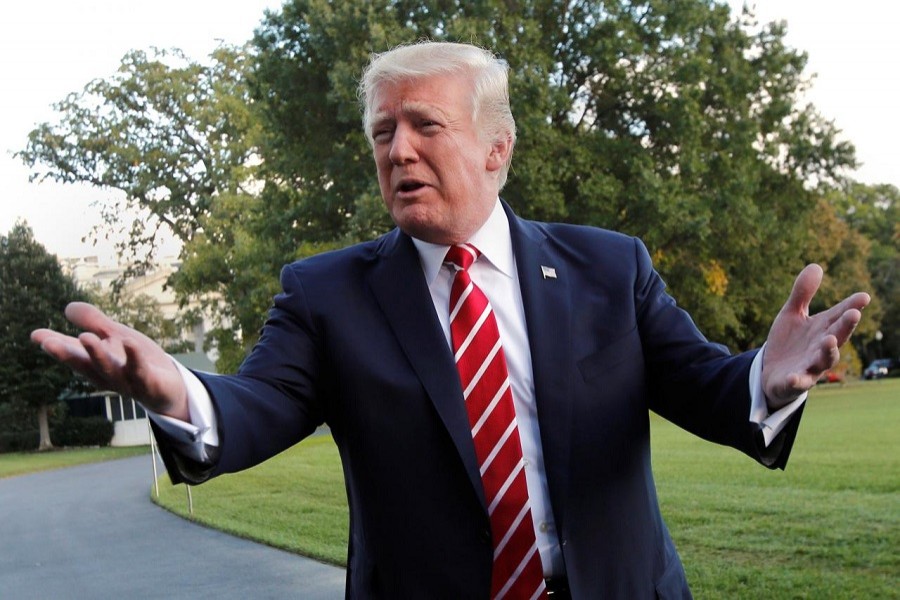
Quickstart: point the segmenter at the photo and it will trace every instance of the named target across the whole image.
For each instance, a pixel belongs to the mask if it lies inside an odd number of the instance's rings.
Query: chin
[[[392,215],[394,221],[400,229],[412,236],[425,241],[432,241],[428,238],[440,233],[440,228],[431,214],[420,206],[405,206],[399,211],[394,212]]]
[[[414,223],[399,224],[400,229],[409,235],[424,242],[441,245],[451,245],[456,243],[453,234],[440,227],[430,224],[418,222]]]
[[[400,225],[400,229],[409,235],[415,238],[429,243],[441,245],[449,245],[453,242],[447,241],[449,237],[443,232],[433,227],[424,226],[420,224],[412,225]]]

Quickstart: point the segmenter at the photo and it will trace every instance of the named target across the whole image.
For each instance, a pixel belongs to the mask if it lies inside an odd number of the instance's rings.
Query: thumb
[[[823,269],[817,264],[809,264],[800,272],[795,281],[789,297],[785,305],[785,309],[791,312],[805,315],[809,315],[809,307],[812,300],[818,290],[823,278]]]

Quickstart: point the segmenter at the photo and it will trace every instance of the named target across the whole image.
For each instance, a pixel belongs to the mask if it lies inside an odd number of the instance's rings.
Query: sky
[[[281,0],[242,0],[236,3],[219,0],[165,0],[124,2],[120,0],[38,0],[7,4],[0,27],[0,79],[3,83],[0,111],[0,233],[7,233],[19,219],[27,221],[39,242],[61,258],[97,255],[112,261],[111,244],[94,246],[82,240],[99,220],[99,209],[92,205],[110,197],[112,193],[83,186],[28,182],[28,169],[11,154],[25,147],[28,132],[40,123],[55,120],[51,105],[85,86],[90,80],[112,76],[128,50],[179,47],[190,57],[201,61],[222,41],[238,44],[248,40],[268,9],[279,9]],[[895,111],[900,92],[900,40],[894,30],[900,8],[884,0],[855,0],[852,4],[814,0],[748,0],[762,22],[784,19],[788,23],[787,43],[808,53],[807,73],[816,75],[808,98],[826,118],[833,120],[844,138],[854,143],[862,167],[850,175],[865,184],[889,183],[900,187],[900,120]],[[739,11],[743,0],[728,0]],[[178,247],[171,243],[164,249],[175,253]]]

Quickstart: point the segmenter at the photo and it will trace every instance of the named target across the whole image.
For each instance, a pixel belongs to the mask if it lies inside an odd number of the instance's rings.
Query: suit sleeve
[[[219,447],[212,452],[213,464],[200,463],[179,453],[175,444],[155,426],[164,461],[174,480],[199,483],[222,473],[239,471],[260,463],[293,445],[313,432],[325,420],[316,387],[321,361],[320,337],[308,306],[306,295],[297,272],[297,264],[283,268],[281,280],[283,291],[277,295],[258,342],[235,376],[196,373],[212,400],[218,425]]]
[[[709,441],[735,447],[770,468],[784,468],[796,435],[802,408],[767,448],[759,425],[750,421],[751,403],[749,385],[750,369],[757,350],[734,355],[725,347],[707,340],[689,316],[666,291],[664,282],[653,268],[646,248],[639,240],[635,240],[635,253],[637,268],[634,293],[641,338],[650,381],[650,408],[675,424]]]

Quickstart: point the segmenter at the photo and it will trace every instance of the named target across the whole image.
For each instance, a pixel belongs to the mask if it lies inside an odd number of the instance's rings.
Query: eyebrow
[[[449,120],[449,116],[446,112],[436,105],[417,101],[409,101],[401,103],[400,113],[407,116],[420,116],[435,114],[445,120]],[[378,125],[388,122],[393,122],[396,120],[394,116],[395,111],[391,110],[384,110],[375,113],[371,120],[373,128]]]

